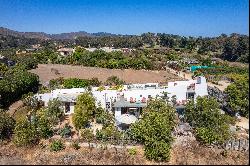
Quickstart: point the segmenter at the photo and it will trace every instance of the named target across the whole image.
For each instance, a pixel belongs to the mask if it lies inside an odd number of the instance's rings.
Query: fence
[[[245,151],[249,151],[249,140],[247,139],[232,139],[223,144],[223,148],[227,150],[232,150]]]

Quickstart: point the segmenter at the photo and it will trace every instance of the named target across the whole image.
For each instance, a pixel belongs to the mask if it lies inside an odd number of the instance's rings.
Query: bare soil
[[[108,77],[113,76],[111,75],[117,76],[122,79],[127,83],[145,83],[154,82],[165,83],[166,81],[183,80],[182,78],[164,70],[158,71],[141,70],[125,69],[124,70],[118,69],[110,69],[94,67],[74,66],[70,65],[52,64],[40,64],[39,63],[38,68],[30,70],[30,72],[37,74],[40,78],[41,83],[45,84],[44,83],[49,81],[49,80],[61,77],[68,78],[73,78],[90,79],[94,77],[96,77],[103,82],[105,82]],[[55,72],[56,70],[60,73],[59,74]]]
[[[223,154],[223,150],[221,149],[208,148],[198,144],[199,143],[195,141],[191,141],[184,145],[179,144],[173,147],[171,154],[171,158],[169,162],[158,162],[148,161],[143,155],[143,149],[137,149],[137,154],[133,156],[128,154],[128,151],[125,149],[110,149],[106,150],[93,148],[94,149],[86,148],[82,148],[78,150],[75,150],[71,147],[67,147],[63,150],[58,152],[53,152],[49,151],[48,147],[43,148],[39,147],[39,146],[27,149],[28,148],[18,148],[10,143],[6,145],[0,145],[0,165],[9,164],[7,165],[14,164],[12,165],[23,164],[39,164],[43,165],[54,164],[66,165],[67,164],[73,165],[80,164],[78,165],[101,164],[108,164],[141,165],[155,164],[159,165],[163,164],[170,165],[213,165],[246,165],[250,163],[248,159],[249,155],[249,152],[229,151]]]

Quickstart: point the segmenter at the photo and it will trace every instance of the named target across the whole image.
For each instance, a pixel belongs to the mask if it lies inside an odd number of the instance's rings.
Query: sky
[[[58,33],[84,31],[91,33],[98,32],[106,32],[118,34],[134,34],[139,35],[148,32],[174,34],[186,36],[217,36],[223,33],[226,34],[237,33],[249,35],[249,0],[0,0],[0,27],[3,27],[18,31],[27,32],[33,32]]]

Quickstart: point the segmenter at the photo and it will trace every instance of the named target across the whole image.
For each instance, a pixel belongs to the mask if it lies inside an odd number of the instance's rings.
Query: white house
[[[203,96],[208,95],[207,86],[205,77],[198,77],[194,80],[182,81],[169,82],[167,86],[161,86],[157,83],[137,84],[126,85],[120,90],[109,90],[106,85],[105,90],[98,91],[98,87],[92,87],[91,93],[96,100],[96,105],[101,107],[108,111],[112,111],[115,115],[115,119],[118,120],[122,117],[123,114],[132,115],[138,119],[140,115],[142,108],[147,106],[147,100],[151,98],[162,97],[166,93],[170,100],[175,95],[177,106],[181,106],[186,104],[187,100],[193,98],[195,99],[199,96]],[[48,103],[48,101],[54,98],[57,98],[64,103],[63,106],[65,114],[68,115],[74,113],[74,106],[76,102],[77,96],[87,91],[85,88],[73,88],[71,89],[57,89],[50,92],[52,93],[39,94],[35,95],[41,100],[45,102],[45,107]]]
[[[66,56],[73,54],[75,51],[75,49],[71,48],[61,48],[56,51],[58,52],[61,54],[59,55]]]

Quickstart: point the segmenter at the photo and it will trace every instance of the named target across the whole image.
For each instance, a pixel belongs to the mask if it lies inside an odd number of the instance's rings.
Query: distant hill
[[[49,35],[43,32],[20,32],[12,30],[2,27],[0,27],[0,35],[11,36],[19,37],[34,38],[44,39],[48,39],[50,38]]]
[[[49,34],[42,32],[20,32],[8,29],[9,28],[0,27],[0,35],[12,36],[19,37],[33,38],[46,39],[74,39],[77,37],[87,36],[90,37],[95,37],[112,36],[117,36],[116,34],[106,33],[107,32],[89,33],[84,31],[74,32],[65,33],[55,34]]]

